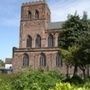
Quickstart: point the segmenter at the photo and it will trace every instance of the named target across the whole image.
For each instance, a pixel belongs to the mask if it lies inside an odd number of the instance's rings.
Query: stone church
[[[13,50],[13,58],[12,62],[13,66],[13,70],[16,71],[26,68],[31,67],[29,68],[35,69],[39,69],[41,68],[46,69],[48,68],[50,70],[60,68],[58,69],[63,68],[63,65],[61,57],[59,51],[60,53],[60,49],[58,47],[58,39],[59,33],[62,33],[62,27],[61,29],[62,23],[63,22],[51,22],[51,13],[49,8],[47,4],[44,0],[37,0],[33,2],[23,3],[21,7],[21,12],[20,29],[20,39],[19,48],[14,47]]]

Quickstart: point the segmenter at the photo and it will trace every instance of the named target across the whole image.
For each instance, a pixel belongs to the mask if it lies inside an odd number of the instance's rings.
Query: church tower
[[[26,48],[26,43],[25,40],[26,42],[25,38],[26,39],[29,33],[30,35],[31,33],[32,37],[35,37],[34,33],[35,35],[35,31],[36,33],[39,32],[38,34],[39,34],[43,33],[43,29],[44,31],[46,27],[47,29],[47,22],[48,24],[51,20],[50,19],[50,14],[51,14],[47,4],[46,4],[44,0],[35,0],[37,1],[27,3],[23,3],[21,7],[21,15],[20,30],[20,48]],[[33,49],[35,46],[33,42],[33,44]]]

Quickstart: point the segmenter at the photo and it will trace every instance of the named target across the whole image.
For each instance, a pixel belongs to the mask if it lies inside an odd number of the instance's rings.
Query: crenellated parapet
[[[33,0],[29,2],[22,3],[22,6],[32,5],[35,4],[33,5],[38,4],[46,3],[46,0]]]

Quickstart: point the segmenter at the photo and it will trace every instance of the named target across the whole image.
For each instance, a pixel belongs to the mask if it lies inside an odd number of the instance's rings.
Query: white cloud
[[[62,21],[62,20],[66,20],[67,19],[67,16],[68,14],[72,14],[75,13],[76,10],[79,15],[82,16],[83,13],[83,11],[87,11],[88,15],[90,19],[90,0],[77,0],[76,1],[75,0],[73,1],[73,0],[67,0],[67,1],[66,0],[61,0],[61,1],[55,3],[54,5],[50,5],[51,11],[52,12],[52,21],[59,21],[59,20]],[[62,1],[64,1],[62,2]],[[66,1],[66,2],[65,1]],[[71,1],[71,2],[70,2]]]

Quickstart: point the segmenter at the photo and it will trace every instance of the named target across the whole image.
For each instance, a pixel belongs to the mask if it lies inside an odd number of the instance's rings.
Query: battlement
[[[32,5],[39,4],[45,3],[44,4],[47,2],[44,0],[33,0],[33,1],[22,3],[22,6]]]

